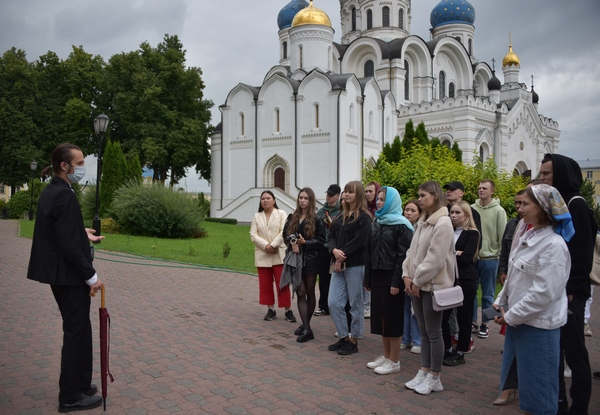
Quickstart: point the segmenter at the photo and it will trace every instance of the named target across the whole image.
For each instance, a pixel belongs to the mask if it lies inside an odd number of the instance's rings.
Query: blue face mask
[[[86,173],[86,169],[85,166],[72,166],[74,170],[75,171],[71,174],[67,174],[68,180],[72,183],[76,183],[80,181],[84,177]]]

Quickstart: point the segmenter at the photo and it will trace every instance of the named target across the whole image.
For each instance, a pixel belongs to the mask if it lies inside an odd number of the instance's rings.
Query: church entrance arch
[[[272,188],[276,187],[285,192],[289,192],[290,188],[290,167],[288,162],[282,157],[276,154],[266,161],[263,171],[263,187]]]

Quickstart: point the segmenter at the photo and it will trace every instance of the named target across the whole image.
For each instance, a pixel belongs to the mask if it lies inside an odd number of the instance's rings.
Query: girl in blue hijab
[[[373,369],[375,373],[382,375],[400,372],[399,352],[404,326],[404,304],[405,296],[403,290],[404,284],[402,278],[402,265],[411,242],[414,230],[412,225],[402,214],[402,203],[401,198],[397,190],[391,187],[383,186],[377,194],[377,208],[371,230],[367,252],[367,262],[365,266],[365,288],[371,291],[371,334],[382,335],[383,353],[366,364],[368,368]]]

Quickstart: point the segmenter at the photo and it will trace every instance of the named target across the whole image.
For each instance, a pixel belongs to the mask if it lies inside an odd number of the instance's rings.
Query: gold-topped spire
[[[502,67],[504,68],[507,66],[515,66],[520,67],[520,60],[518,56],[513,52],[512,45],[512,34],[513,33],[509,32],[509,50],[507,54],[505,56],[502,62]]]
[[[292,22],[292,27],[311,24],[318,25],[322,25],[326,26],[331,27],[331,22],[327,14],[323,11],[313,6],[313,0],[310,0],[310,4],[305,8],[299,11],[295,16]]]

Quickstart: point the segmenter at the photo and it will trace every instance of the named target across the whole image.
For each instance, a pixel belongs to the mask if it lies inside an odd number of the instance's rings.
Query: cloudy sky
[[[240,82],[256,86],[261,85],[265,74],[273,66],[278,64],[278,28],[276,22],[278,13],[289,0],[99,0],[0,0],[0,53],[14,46],[24,50],[31,62],[51,49],[63,59],[67,57],[73,45],[81,45],[89,53],[100,55],[107,61],[113,54],[136,50],[144,40],[155,46],[161,42],[165,34],[178,35],[187,52],[188,65],[202,68],[205,85],[205,97],[213,101],[213,125],[220,121],[219,105],[223,104],[228,92]],[[580,0],[568,2],[560,0],[470,0],[476,11],[475,56],[480,61],[497,61],[498,76],[502,81],[501,62],[508,49],[508,33],[512,31],[513,49],[521,61],[520,81],[530,85],[533,74],[536,91],[540,97],[539,112],[559,122],[561,131],[559,152],[579,160],[600,158],[600,99],[600,44],[596,26],[600,8],[599,0]],[[412,0],[411,34],[430,40],[429,14],[439,0]],[[314,5],[328,14],[336,31],[334,41],[339,42],[341,37],[339,0],[314,0]],[[180,185],[191,191],[207,191],[207,184],[199,181],[192,172]],[[95,165],[91,160],[88,164],[89,177],[95,177]]]

